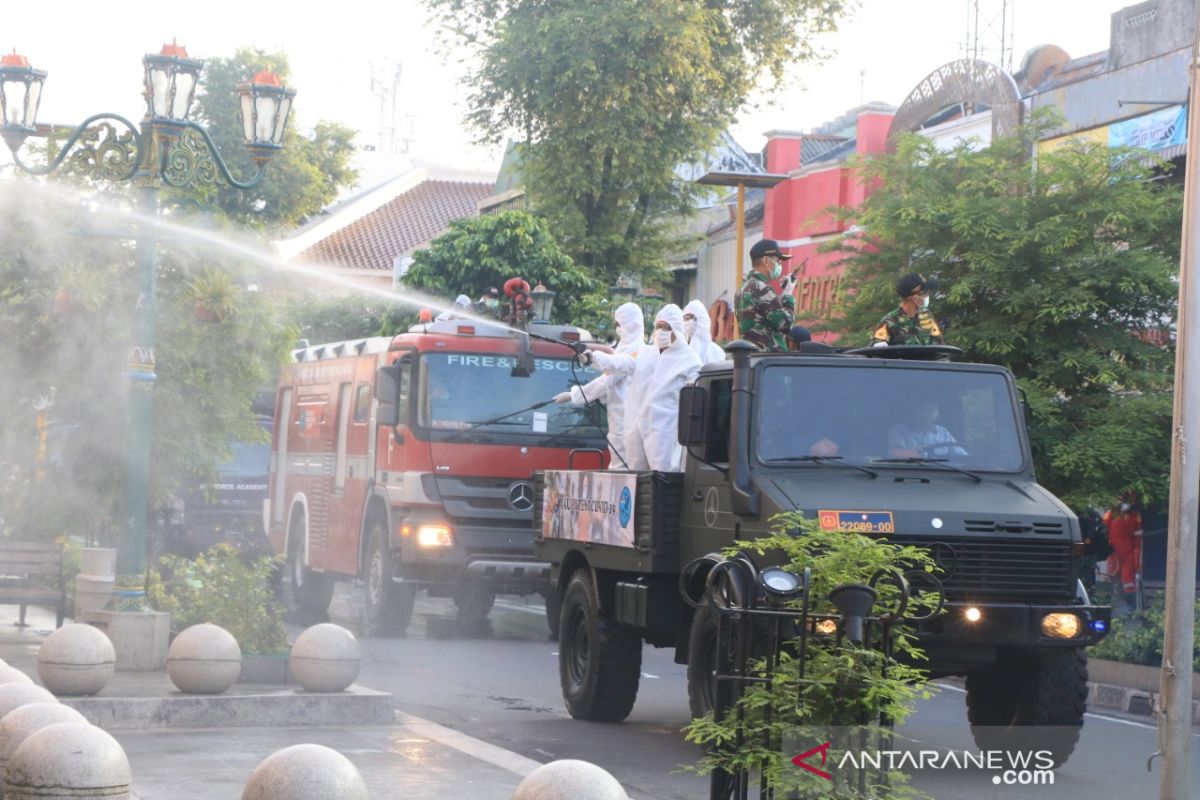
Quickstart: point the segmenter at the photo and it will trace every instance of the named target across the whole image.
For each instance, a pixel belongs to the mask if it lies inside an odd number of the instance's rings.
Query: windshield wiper
[[[868,475],[873,479],[878,478],[878,473],[865,467],[851,463],[844,463],[841,456],[827,456],[806,455],[778,458],[766,459],[767,463],[815,463],[821,465],[839,466],[856,470]]]
[[[448,437],[445,441],[453,441],[462,436],[484,426],[499,424],[503,421],[528,411],[539,409],[553,403],[553,399],[539,402],[527,407],[522,408],[490,419],[477,422],[472,422],[465,428]],[[520,425],[525,423],[509,422],[508,425]]]
[[[903,464],[909,464],[942,467],[959,473],[969,477],[977,483],[982,482],[982,478],[978,474],[954,465],[944,458],[904,457],[898,458],[872,459],[872,463]]]

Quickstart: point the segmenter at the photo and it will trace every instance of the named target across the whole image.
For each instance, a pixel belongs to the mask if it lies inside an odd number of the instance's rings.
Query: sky
[[[94,4],[68,0],[60,4],[10,3],[4,12],[0,48],[25,54],[33,66],[48,71],[38,121],[57,124],[76,123],[92,113],[111,110],[136,120],[143,116],[141,57],[175,38],[194,57],[227,56],[244,44],[289,54],[293,85],[298,91],[294,121],[302,130],[322,118],[337,120],[363,132],[364,144],[376,139],[382,118],[380,98],[371,85],[396,89],[400,113],[396,119],[414,159],[473,170],[495,170],[503,148],[475,146],[462,120],[467,92],[460,84],[463,53],[440,41],[419,0],[341,0],[309,6],[293,3],[206,0],[202,3],[153,3],[131,0],[113,14]],[[771,96],[759,95],[731,127],[737,140],[750,151],[762,149],[768,129],[808,130],[865,101],[878,100],[898,105],[919,80],[945,62],[963,56],[972,0],[860,0],[858,9],[840,25],[840,30],[819,40],[831,55],[826,62],[793,67],[780,91]],[[1015,68],[1026,51],[1039,44],[1056,43],[1074,57],[1108,48],[1110,13],[1132,2],[1121,0],[1009,0]],[[998,59],[1002,0],[978,0],[983,55]]]

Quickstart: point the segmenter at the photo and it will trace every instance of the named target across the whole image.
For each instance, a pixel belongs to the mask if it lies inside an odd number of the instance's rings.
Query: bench
[[[53,606],[57,611],[56,628],[63,625],[66,602],[66,589],[63,571],[63,549],[60,544],[16,541],[0,539],[0,604],[19,605],[19,626],[24,627],[27,605]]]

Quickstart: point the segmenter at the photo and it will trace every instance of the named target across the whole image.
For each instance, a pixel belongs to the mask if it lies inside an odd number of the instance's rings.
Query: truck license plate
[[[817,513],[821,530],[831,530],[862,533],[891,533],[895,531],[892,512],[875,511],[821,510]]]

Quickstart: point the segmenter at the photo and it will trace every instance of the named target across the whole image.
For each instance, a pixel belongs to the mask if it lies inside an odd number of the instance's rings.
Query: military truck
[[[1105,636],[1111,610],[1091,604],[1078,575],[1083,546],[1076,514],[1036,482],[1026,427],[1027,410],[1011,373],[1002,367],[949,361],[956,348],[891,347],[844,351],[818,346],[797,354],[764,354],[743,341],[728,345],[731,360],[704,367],[695,384],[681,393],[678,437],[688,452],[684,473],[548,471],[536,475],[535,534],[537,558],[549,562],[560,619],[559,667],[564,701],[573,718],[616,721],[627,717],[636,699],[643,642],[675,649],[675,662],[688,664],[688,692],[693,715],[712,708],[717,618],[703,605],[696,611],[681,598],[681,571],[697,558],[702,566],[683,579],[692,598],[702,597],[707,572],[732,542],[766,535],[776,514],[798,510],[825,529],[857,532],[930,549],[946,593],[946,612],[920,625],[917,631],[932,677],[965,675],[968,717],[980,746],[1016,725],[1065,726],[1067,755],[1083,721],[1087,691],[1086,646]]]

